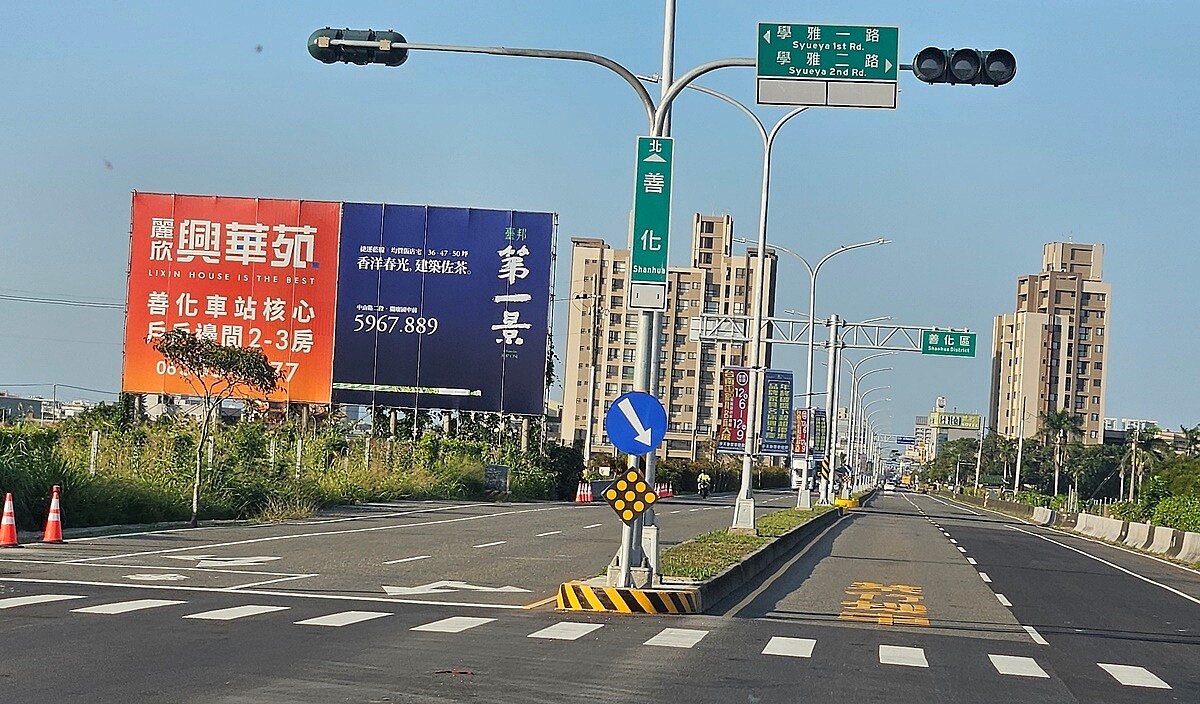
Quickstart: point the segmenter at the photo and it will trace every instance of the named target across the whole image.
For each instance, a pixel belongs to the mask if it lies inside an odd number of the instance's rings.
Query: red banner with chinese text
[[[279,372],[279,389],[270,398],[298,402],[329,403],[332,372],[333,340],[341,203],[331,202],[139,193],[133,194],[130,266],[122,389],[129,392],[195,395],[198,391],[151,347],[150,340],[176,327],[223,344],[261,348]]]

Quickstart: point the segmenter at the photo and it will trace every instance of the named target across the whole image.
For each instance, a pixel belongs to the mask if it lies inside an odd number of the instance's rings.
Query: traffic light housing
[[[408,56],[408,50],[404,48],[393,48],[393,44],[407,44],[406,40],[400,33],[389,30],[385,31],[341,29],[327,28],[314,31],[308,39],[308,51],[312,57],[324,63],[342,62],[363,65],[375,63],[394,67],[403,64]],[[370,45],[348,45],[332,42],[339,41],[369,42]]]
[[[913,60],[912,71],[919,80],[930,84],[939,83],[1000,86],[1010,82],[1016,75],[1016,60],[1012,53],[1004,49],[985,51],[973,49],[943,49],[935,47],[927,47],[919,52]]]

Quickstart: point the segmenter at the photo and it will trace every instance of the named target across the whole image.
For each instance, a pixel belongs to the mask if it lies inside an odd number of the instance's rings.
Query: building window
[[[1098,435],[1097,431],[1090,431],[1089,436],[1091,439],[1095,439],[1099,436]]]
[[[685,358],[684,353],[680,352],[676,352],[672,354],[672,358],[673,364],[682,364]]]
[[[1095,371],[1101,371],[1103,367],[1101,362],[1095,362],[1093,365]]]
[[[622,361],[626,363],[635,363],[635,355],[636,353],[634,349],[627,348],[622,350],[621,351]]]
[[[1083,341],[1089,339],[1090,328],[1082,327],[1079,330],[1079,340]]]
[[[624,322],[625,326],[636,326],[638,322],[638,314],[634,313],[627,313],[624,318]]]
[[[706,249],[712,249],[713,247],[714,238],[710,237],[700,237],[700,247]]]
[[[615,309],[623,307],[623,297],[619,296],[612,296],[610,299],[610,307]]]
[[[747,270],[746,268],[736,268],[735,273],[735,278],[742,279],[746,278]]]
[[[705,252],[701,252],[699,256],[699,262],[702,264],[712,264],[713,258],[711,253]]]
[[[612,326],[616,326],[622,324],[622,317],[620,313],[610,313],[610,319],[609,324]]]
[[[617,367],[613,365],[606,366],[606,376],[609,378],[613,378],[617,376],[618,371]]]
[[[613,278],[611,285],[612,290],[621,290],[624,285],[624,278]]]
[[[1093,382],[1093,387],[1096,388],[1100,388],[1101,386],[1101,380],[1099,379],[1094,379]]]
[[[621,333],[618,331],[610,331],[608,337],[608,343],[619,343],[620,341]]]
[[[700,226],[700,232],[708,234],[710,233],[714,233],[715,229],[715,225],[714,221],[701,221]]]
[[[1103,336],[1103,333],[1104,329],[1099,327],[1095,329],[1095,337],[1099,337]]]
[[[618,385],[614,383],[606,383],[605,388],[605,394],[610,396],[616,394],[618,390]]]
[[[621,392],[626,393],[630,392],[634,389],[632,384],[621,384]]]
[[[613,264],[613,273],[623,273],[626,271],[627,267],[626,263],[621,261],[615,261]]]
[[[672,415],[676,415],[682,413],[682,406],[675,404],[671,404],[669,408]]]
[[[1094,422],[1099,421],[1099,414],[1097,413],[1093,413],[1091,414],[1090,415],[1090,420]]]
[[[634,375],[634,366],[622,366],[621,373],[622,379],[632,379]]]
[[[745,314],[745,307],[744,303],[740,302],[735,302],[733,305],[733,314],[740,315]]]
[[[637,340],[637,335],[636,331],[626,331],[624,334],[624,340],[625,344],[636,344]]]

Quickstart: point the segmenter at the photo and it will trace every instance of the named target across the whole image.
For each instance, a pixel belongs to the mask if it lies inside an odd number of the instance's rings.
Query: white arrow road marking
[[[637,415],[632,404],[628,398],[623,398],[618,405],[622,413],[635,431],[635,440],[641,444],[649,446],[651,443],[651,431],[643,426],[641,420]]]
[[[444,580],[414,587],[399,587],[383,585],[383,590],[390,596],[407,596],[423,594],[450,593],[459,590],[496,593],[527,593],[531,590],[509,585],[498,587],[491,587],[475,585],[459,581]]]
[[[214,567],[229,567],[254,566],[281,559],[280,557],[264,556],[236,557],[227,557],[223,558],[212,555],[199,555],[183,556],[171,555],[165,557],[181,560],[198,561],[197,568]]]

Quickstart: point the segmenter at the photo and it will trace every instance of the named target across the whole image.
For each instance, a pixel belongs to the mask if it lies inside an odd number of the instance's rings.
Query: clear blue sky
[[[2,3],[0,55],[0,294],[31,292],[92,300],[124,300],[130,190],[550,210],[560,214],[560,252],[567,254],[571,236],[601,236],[624,247],[630,198],[633,142],[646,126],[628,86],[601,68],[564,62],[415,52],[401,69],[319,64],[304,49],[309,32],[325,25],[397,29],[415,42],[566,48],[600,52],[643,74],[660,68],[662,9],[657,2],[240,2]],[[995,3],[833,3],[821,8],[788,2],[679,1],[677,72],[715,58],[753,55],[757,20],[898,25],[905,62],[925,45],[1009,48],[1019,59],[1019,76],[1005,88],[926,86],[904,73],[898,111],[811,110],[788,125],[777,144],[769,238],[814,258],[842,243],[887,236],[895,244],[844,255],[826,267],[817,312],[857,319],[890,314],[897,322],[965,326],[980,332],[981,355],[973,360],[893,356],[894,373],[874,375],[891,386],[891,430],[901,433],[942,394],[961,412],[987,409],[991,317],[1014,307],[1016,276],[1038,270],[1043,243],[1063,239],[1106,244],[1105,278],[1113,284],[1107,415],[1152,418],[1169,427],[1200,422],[1193,401],[1200,383],[1193,366],[1200,313],[1189,300],[1197,259],[1195,192],[1200,183],[1200,89],[1193,76],[1200,5],[1189,1],[1042,0]],[[758,215],[760,149],[750,122],[723,103],[693,92],[677,101],[673,262],[684,260],[691,213],[730,212],[740,236],[753,236]],[[0,301],[0,386],[53,382],[110,390],[120,386],[122,320],[121,312]],[[783,260],[779,307],[806,307],[807,278],[797,263]],[[753,69],[729,69],[703,83],[753,102]],[[799,368],[803,355],[797,349],[779,351],[776,366]],[[784,111],[763,108],[770,121]]]

